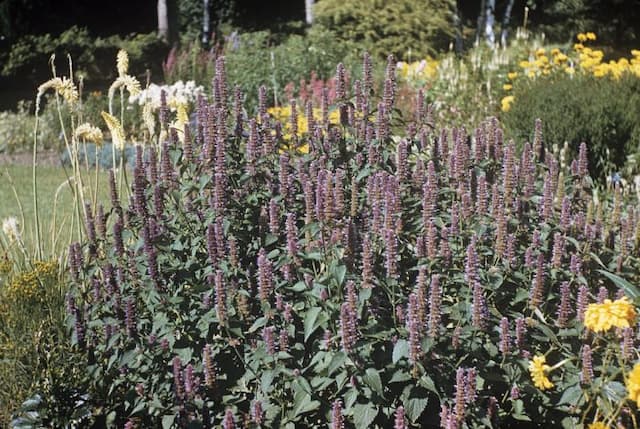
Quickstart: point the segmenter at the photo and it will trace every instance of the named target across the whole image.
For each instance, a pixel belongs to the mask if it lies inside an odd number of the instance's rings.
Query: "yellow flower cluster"
[[[274,107],[267,109],[267,113],[282,124],[283,128],[283,137],[285,141],[289,141],[293,138],[292,131],[291,116],[292,110],[290,105],[284,105],[286,106]],[[297,120],[297,130],[296,135],[300,137],[308,133],[309,129],[307,118],[305,114],[298,111]],[[339,124],[339,112],[337,109],[329,112],[329,123],[335,125]],[[322,116],[321,110],[317,108],[313,108],[313,116],[315,120],[321,120]],[[308,153],[308,145],[303,145],[299,150],[304,153]]]
[[[595,332],[605,332],[613,327],[622,328],[632,327],[635,322],[636,316],[636,310],[626,296],[621,299],[614,301],[607,299],[601,304],[590,304],[585,311],[584,320],[585,327]]]
[[[625,382],[628,393],[628,399],[636,403],[640,409],[640,363],[636,363],[633,369],[629,374]]]
[[[42,302],[44,299],[41,292],[41,284],[46,284],[55,280],[58,273],[58,264],[54,261],[36,261],[32,270],[20,273],[12,277],[8,284],[4,295],[6,300],[10,302]]]
[[[529,371],[533,382],[535,386],[541,390],[551,389],[554,385],[548,378],[546,374],[551,368],[546,364],[546,356],[534,356],[532,360],[529,365]]]
[[[10,273],[12,270],[13,265],[12,264],[8,257],[5,255],[4,257],[0,258],[0,275]]]
[[[422,83],[426,81],[434,79],[437,75],[438,72],[439,62],[431,58],[427,58],[422,60],[409,63],[405,62],[397,62],[397,68],[398,76],[402,79],[414,83]]]
[[[595,41],[597,38],[594,32],[588,32],[586,33],[581,33],[577,34],[576,38],[581,42],[591,41]]]
[[[598,38],[593,32],[587,32],[577,34],[578,43],[574,44],[572,53],[566,54],[557,48],[551,49],[548,54],[545,48],[538,48],[530,58],[519,62],[519,66],[522,70],[522,74],[532,79],[558,72],[572,76],[577,72],[589,76],[600,78],[607,76],[617,80],[627,73],[640,78],[640,50],[631,50],[631,58],[621,58],[616,61],[603,62],[604,52],[585,46],[585,42],[594,41]],[[503,85],[503,90],[509,91],[513,88],[514,82],[521,73],[511,72],[507,74],[508,82]],[[508,112],[514,99],[503,100],[502,105],[502,112]]]
[[[603,422],[598,421],[590,424],[589,423],[588,429],[609,429],[609,426],[607,425]]]

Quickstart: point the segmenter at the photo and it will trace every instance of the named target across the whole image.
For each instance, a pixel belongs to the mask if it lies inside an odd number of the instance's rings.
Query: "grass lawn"
[[[77,225],[77,216],[74,216],[74,194],[68,180],[71,171],[70,167],[42,166],[37,169],[38,199],[38,208],[41,227],[41,241],[46,254],[52,255],[61,249],[67,246],[71,239],[77,239],[77,226],[71,228],[72,223]],[[0,165],[0,222],[10,216],[15,216],[20,223],[25,244],[28,249],[35,249],[35,229],[32,172],[31,165]],[[97,176],[98,186],[97,201],[105,203],[108,199],[108,174],[102,170]],[[94,192],[96,180],[95,171],[86,172],[82,173],[85,186],[85,199],[90,199]]]

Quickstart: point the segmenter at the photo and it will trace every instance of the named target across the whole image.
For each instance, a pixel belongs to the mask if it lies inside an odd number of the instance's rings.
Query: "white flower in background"
[[[195,103],[200,95],[205,93],[204,87],[200,85],[196,85],[195,81],[178,81],[171,85],[162,85],[152,84],[147,88],[143,90],[138,94],[129,96],[129,103],[132,104],[138,103],[140,106],[149,105],[156,111],[160,106],[160,100],[161,92],[164,90],[166,94],[167,104],[171,111],[177,111],[179,105],[187,105]]]
[[[10,243],[17,242],[15,241],[20,241],[21,238],[19,228],[19,223],[16,217],[10,216],[12,217],[5,218],[2,223],[2,228],[3,232],[8,239]]]

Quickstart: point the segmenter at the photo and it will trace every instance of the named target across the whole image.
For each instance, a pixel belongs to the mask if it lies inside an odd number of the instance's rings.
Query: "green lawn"
[[[72,170],[68,168],[48,166],[38,167],[37,173],[38,195],[38,209],[41,228],[41,242],[46,254],[51,255],[68,245],[71,238],[77,239],[77,217],[73,215],[75,205],[73,191],[67,180]],[[31,166],[17,165],[0,165],[0,222],[10,216],[15,216],[20,223],[25,244],[28,249],[35,248],[34,208],[32,170]],[[106,172],[99,172],[98,177],[98,201],[105,203],[108,199],[108,187],[107,176]],[[86,172],[82,173],[85,186],[85,199],[91,199],[96,181],[95,171]]]

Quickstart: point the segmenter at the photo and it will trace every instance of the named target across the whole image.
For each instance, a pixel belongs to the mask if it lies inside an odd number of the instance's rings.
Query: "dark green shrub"
[[[592,176],[602,178],[623,167],[628,156],[636,152],[640,140],[640,79],[632,76],[626,76],[618,80],[585,76],[577,76],[573,78],[557,76],[546,79],[542,78],[518,82],[514,89],[515,100],[512,104],[510,110],[502,115],[502,121],[510,134],[519,141],[532,140],[531,129],[536,118],[542,119],[544,139],[547,145],[559,144],[561,147],[566,140],[575,155],[581,142],[587,142],[589,149],[589,166]]]
[[[315,7],[317,23],[327,28],[335,33],[339,42],[355,43],[378,57],[384,57],[392,52],[398,59],[421,58],[438,50],[446,48],[451,41],[454,29],[453,20],[454,2],[450,0],[366,0],[362,1],[320,0]]]
[[[48,60],[51,54],[57,54],[56,66],[66,73],[68,65],[67,55],[71,55],[74,60],[74,72],[88,80],[106,81],[113,80],[117,74],[113,63],[113,59],[120,48],[129,51],[130,63],[138,69],[149,69],[156,73],[160,74],[160,63],[158,59],[165,56],[167,49],[163,42],[154,33],[144,34],[133,34],[127,37],[113,36],[105,38],[95,38],[90,35],[87,29],[74,26],[56,37],[49,34],[24,36],[14,43],[6,54],[0,55],[3,65],[1,72],[3,76],[7,76],[17,79],[24,79],[26,75],[35,82],[46,81],[51,74],[51,69]]]

